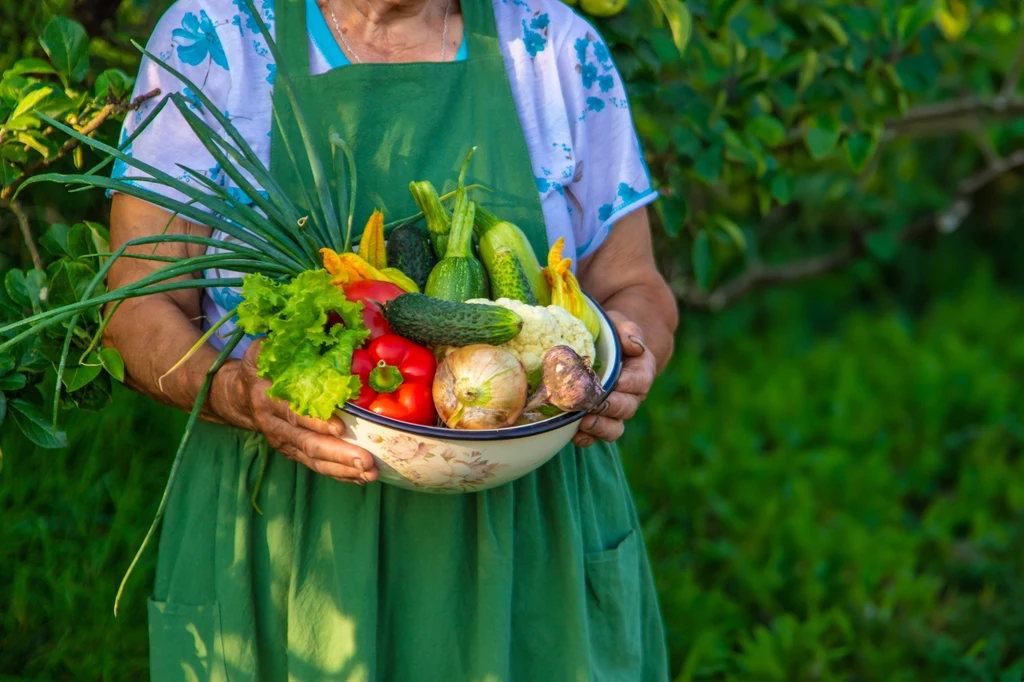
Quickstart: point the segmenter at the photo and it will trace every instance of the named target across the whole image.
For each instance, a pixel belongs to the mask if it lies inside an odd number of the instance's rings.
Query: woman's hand
[[[377,479],[378,474],[371,453],[339,439],[345,433],[345,424],[336,415],[327,421],[298,415],[290,409],[287,402],[272,399],[265,394],[271,382],[257,377],[257,360],[262,343],[255,341],[247,350],[241,362],[241,375],[244,393],[250,404],[255,427],[265,435],[270,445],[286,457],[306,466],[315,472],[341,481],[364,485]]]
[[[614,390],[602,404],[582,420],[579,431],[573,439],[574,444],[580,447],[590,447],[597,439],[613,442],[622,436],[625,426],[624,422],[632,417],[649,392],[657,372],[655,357],[644,343],[643,333],[639,326],[617,311],[609,311],[609,316],[615,325],[624,353],[622,371]]]

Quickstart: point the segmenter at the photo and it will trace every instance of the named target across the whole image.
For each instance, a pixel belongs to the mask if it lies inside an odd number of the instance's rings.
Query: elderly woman
[[[215,375],[204,421],[196,428],[164,520],[154,593],[149,605],[152,680],[333,680],[470,681],[667,680],[662,622],[638,521],[615,443],[670,356],[677,318],[674,300],[655,267],[645,206],[655,197],[634,131],[622,82],[597,31],[557,0],[255,0],[285,62],[277,65],[243,0],[180,0],[164,16],[150,41],[150,50],[198,83],[264,158],[285,191],[297,191],[299,179],[282,142],[299,134],[288,115],[275,126],[272,104],[287,110],[274,83],[279,67],[289,73],[322,154],[329,153],[328,130],[335,127],[354,147],[359,180],[358,221],[380,204],[394,217],[416,213],[406,190],[411,179],[445,180],[470,144],[479,146],[472,179],[496,190],[487,199],[497,213],[521,226],[538,249],[564,236],[584,288],[611,313],[627,357],[617,389],[581,426],[573,443],[535,473],[484,493],[440,496],[379,485],[372,455],[339,439],[344,424],[301,417],[266,397],[267,382],[256,377],[257,342],[240,351]],[[216,355],[217,336],[179,371],[158,380],[200,337],[207,320],[217,320],[238,301],[236,291],[191,289],[124,302],[107,329],[107,342],[122,352],[132,387],[167,404],[188,409]],[[229,180],[175,111],[167,107],[132,143],[131,154],[191,182],[178,164],[204,171],[209,179],[233,190]],[[162,231],[208,235],[211,229],[118,194],[110,223],[113,244]],[[215,125],[193,93],[151,62],[143,63],[136,91],[182,92]],[[262,516],[250,504],[257,450],[266,442],[282,456],[271,456],[259,498]],[[123,259],[111,270],[112,287],[146,276],[154,262]],[[164,255],[185,256],[193,247],[164,245]],[[136,131],[148,109],[126,122],[125,136]]]

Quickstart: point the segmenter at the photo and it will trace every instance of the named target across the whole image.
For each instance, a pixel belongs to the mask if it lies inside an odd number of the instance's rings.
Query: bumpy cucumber
[[[436,261],[427,237],[423,230],[414,225],[409,224],[400,226],[394,229],[388,238],[386,250],[388,264],[399,269],[415,282],[422,291],[426,284],[428,276]]]
[[[515,312],[495,305],[475,304],[439,300],[423,294],[404,294],[385,304],[384,315],[394,332],[415,342],[430,345],[463,346],[479,343],[493,345],[503,344],[518,335],[523,325],[523,320]]]
[[[499,248],[506,247],[512,250],[516,255],[539,305],[545,306],[551,303],[550,287],[543,274],[541,264],[522,230],[513,224],[501,221],[492,214],[478,207],[475,215],[476,223],[475,228],[479,236],[481,259],[488,271],[492,271],[494,255]]]
[[[495,251],[488,267],[491,283],[491,291],[494,299],[505,298],[516,300],[532,306],[537,305],[537,300],[531,288],[523,268],[516,254],[509,247],[500,247]]]

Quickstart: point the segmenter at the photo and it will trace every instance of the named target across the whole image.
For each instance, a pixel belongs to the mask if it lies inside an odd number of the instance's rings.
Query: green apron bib
[[[154,593],[149,606],[152,681],[329,682],[661,682],[668,679],[664,635],[639,524],[615,446],[602,443],[583,451],[569,446],[544,467],[512,484],[474,495],[430,495],[373,483],[365,487],[339,483],[272,453],[259,494],[260,516],[249,501],[265,439],[258,434],[203,422],[196,428],[163,520]],[[359,176],[358,220],[379,206],[398,218],[416,212],[407,191],[409,180],[429,179],[437,183],[454,176],[468,146],[478,145],[471,178],[496,190],[487,205],[523,227],[538,253],[546,251],[547,239],[532,169],[498,44],[491,0],[462,0],[469,56],[466,62],[346,66],[318,76],[291,76],[324,158],[329,159],[328,130],[335,127],[355,149]],[[304,0],[277,0],[277,38],[290,74],[309,74]],[[286,188],[293,191],[298,180],[274,131],[271,169]],[[294,137],[293,120],[283,125]]]

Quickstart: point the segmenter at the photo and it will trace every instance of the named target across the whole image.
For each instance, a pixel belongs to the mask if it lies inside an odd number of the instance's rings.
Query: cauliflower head
[[[596,352],[593,338],[584,323],[560,306],[530,306],[519,301],[500,297],[497,301],[482,299],[473,299],[466,302],[501,306],[518,314],[523,320],[523,328],[517,336],[501,346],[514,354],[522,363],[528,374],[538,371],[541,367],[543,355],[551,348],[558,345],[566,345],[573,349],[577,354],[593,363],[596,358]]]

